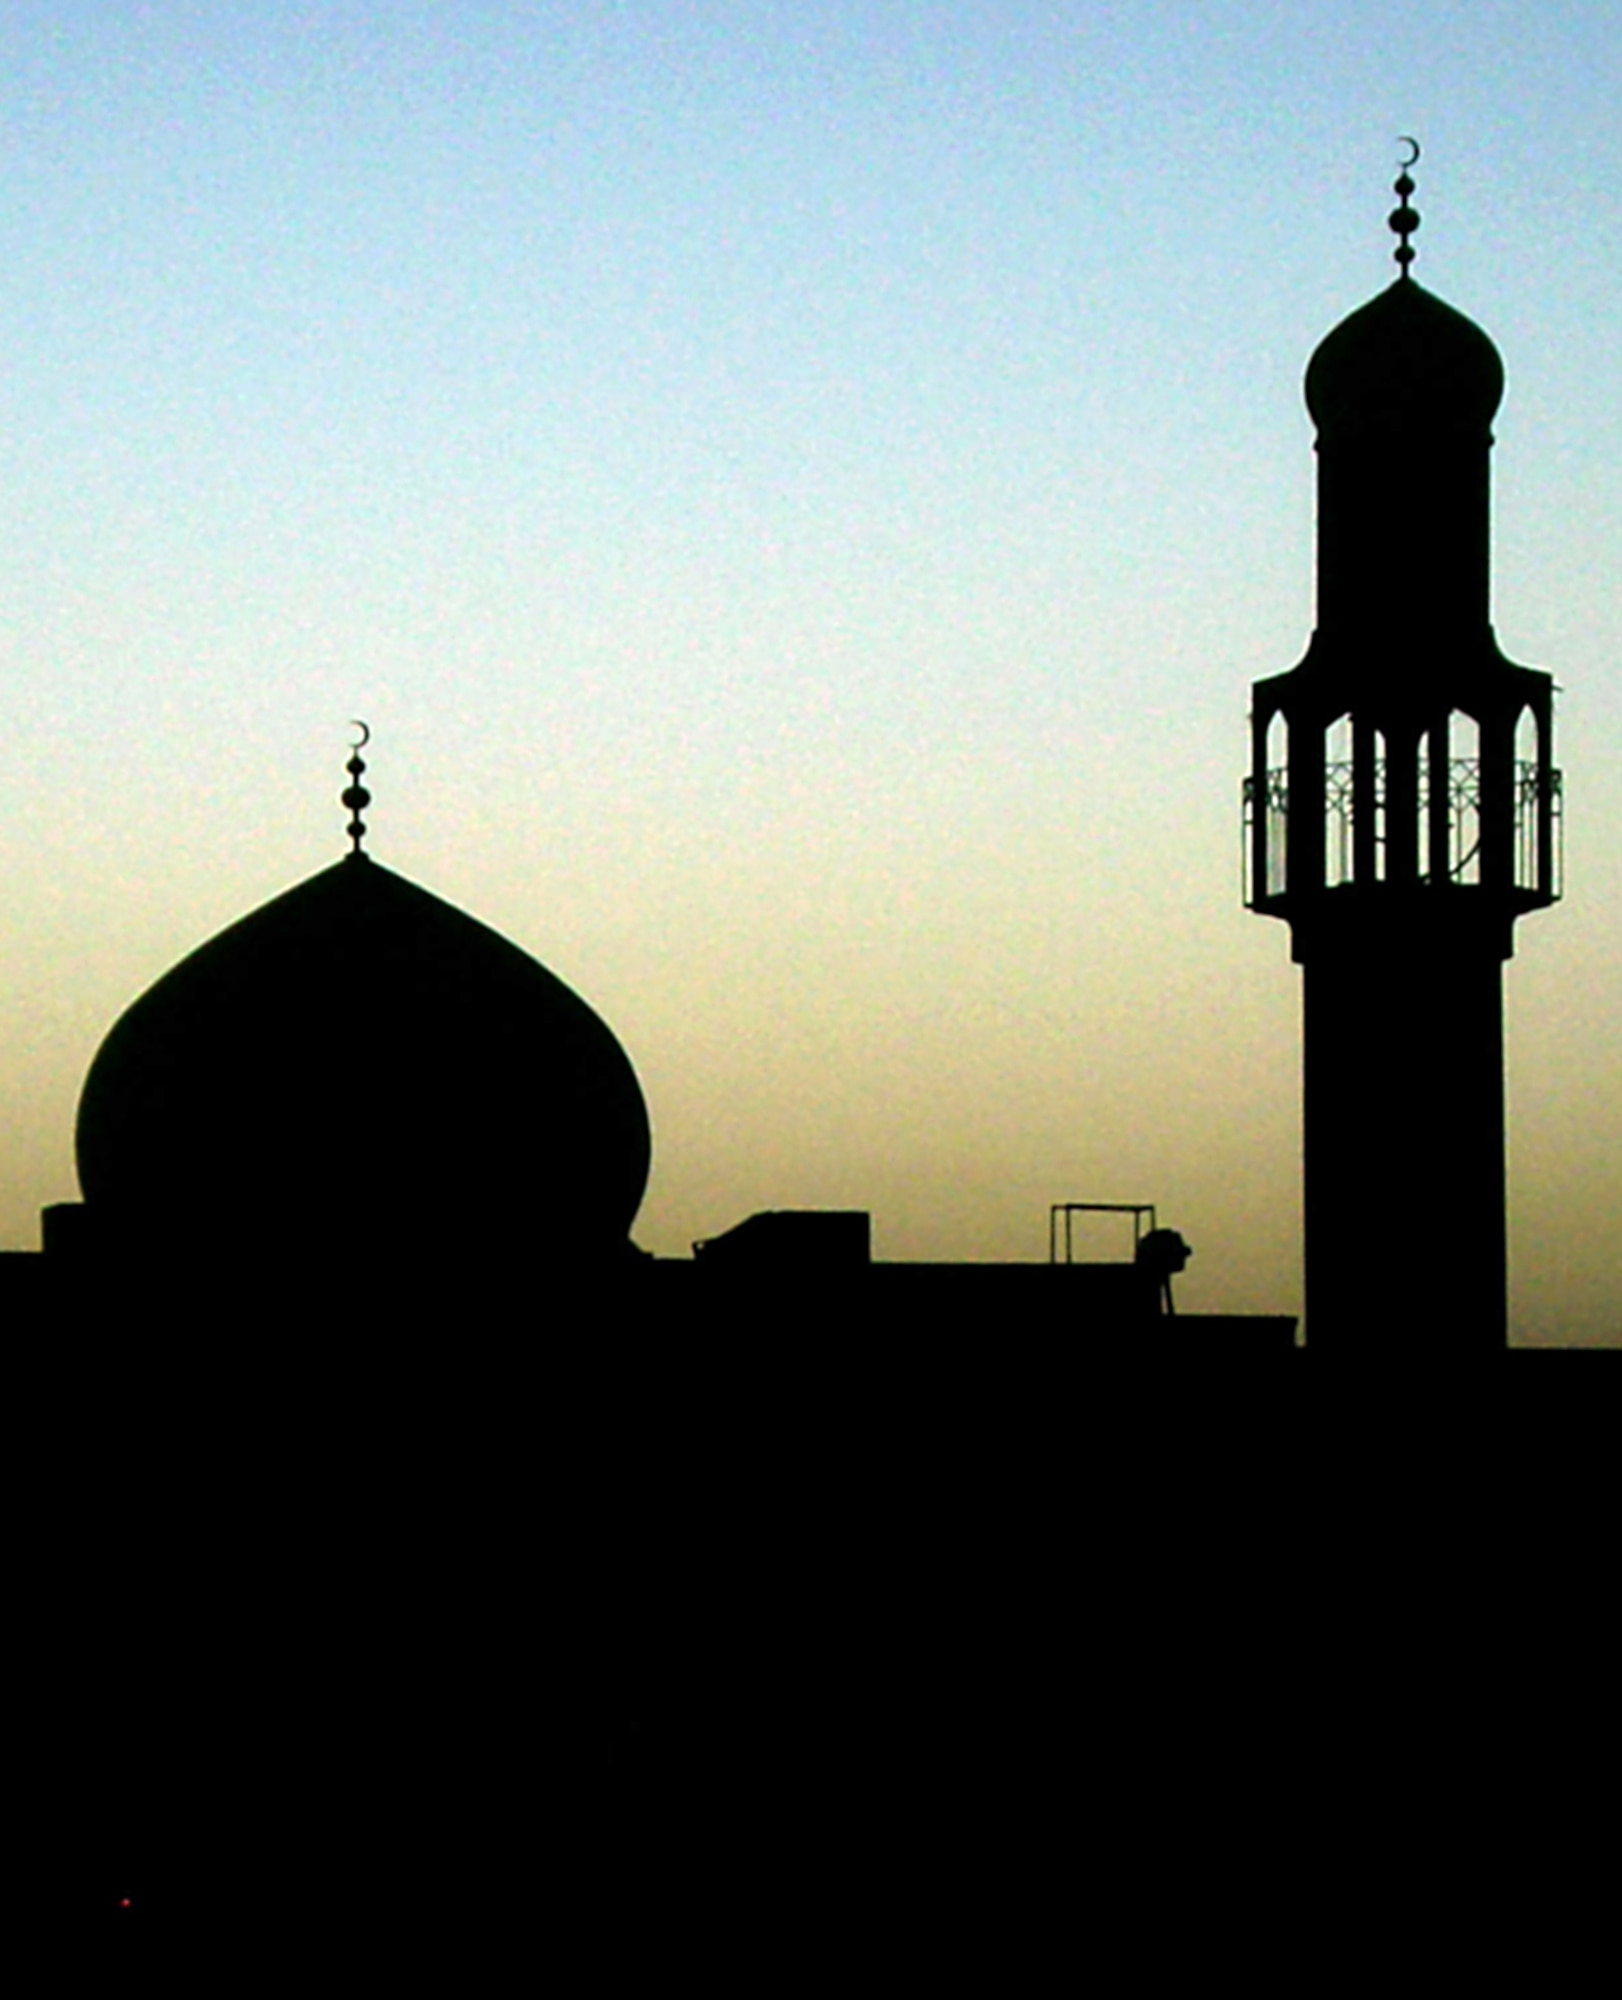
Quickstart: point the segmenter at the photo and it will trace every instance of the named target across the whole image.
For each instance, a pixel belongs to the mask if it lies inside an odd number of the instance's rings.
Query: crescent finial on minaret
[[[1399,265],[1401,277],[1407,278],[1415,252],[1408,238],[1419,229],[1421,219],[1417,211],[1410,206],[1407,198],[1416,190],[1409,169],[1419,161],[1421,153],[1419,142],[1410,135],[1403,135],[1399,142],[1410,149],[1408,156],[1400,162],[1401,171],[1393,187],[1399,199],[1399,205],[1388,218],[1389,227],[1399,236],[1399,246],[1393,254]]]
[[[352,747],[352,754],[346,765],[352,783],[342,793],[340,803],[352,814],[346,830],[352,842],[352,856],[360,856],[366,828],[359,814],[371,803],[371,794],[360,782],[367,766],[358,752],[370,741],[370,726],[357,718],[352,724],[362,733]]]

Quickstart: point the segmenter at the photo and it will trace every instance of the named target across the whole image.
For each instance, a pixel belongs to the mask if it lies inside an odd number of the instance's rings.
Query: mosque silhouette
[[[1112,1266],[1065,1255],[1073,1203],[1055,1203],[1046,1264],[875,1262],[867,1214],[761,1211],[680,1259],[645,1255],[632,1233],[650,1169],[650,1121],[631,1059],[589,1005],[513,944],[365,853],[360,751],[349,763],[350,853],[203,944],[137,999],[106,1036],[85,1081],[76,1136],[83,1200],[46,1211],[42,1254],[6,1258],[14,1320],[49,1359],[39,1407],[70,1480],[56,1528],[83,1602],[45,1711],[83,1882],[107,1926],[244,1925],[244,1877],[330,1926],[385,1903],[414,1868],[453,1929],[534,1908],[533,1842],[546,1844],[546,1894],[598,1910],[700,1849],[714,1865],[691,1911],[761,1893],[770,1855],[813,1884],[885,1872],[857,1797],[881,1762],[892,1774],[884,1811],[1008,1814],[1007,1772],[1050,1754],[1058,1693],[1036,1661],[996,1697],[996,1751],[940,1690],[941,1656],[987,1664],[989,1641],[956,1635],[909,1679],[875,1664],[900,1637],[903,1563],[874,1580],[866,1516],[842,1559],[867,1591],[870,1669],[788,1607],[781,1580],[863,1479],[944,1437],[954,1478],[1001,1425],[1069,1421],[1077,1369],[1153,1354],[1253,1377],[1243,1358],[1296,1345],[1293,1318],[1175,1315],[1169,1304],[1186,1245],[1131,1204],[1137,1254]],[[1550,675],[1505,661],[1488,622],[1488,456],[1503,367],[1484,333],[1413,281],[1408,174],[1397,182],[1398,279],[1326,337],[1306,373],[1319,459],[1319,623],[1303,663],[1256,686],[1245,812],[1249,907],[1287,921],[1304,974],[1308,1348],[1445,1356],[1505,1345],[1502,971],[1515,919],[1561,892]],[[932,1717],[896,1776],[895,1705]],[[952,1742],[953,1803],[933,1778],[927,1743]],[[1395,1213],[1419,1208],[1423,1240],[1405,1239]],[[890,1689],[882,1755],[873,1674]],[[731,1571],[694,1551],[743,1550]]]
[[[541,1285],[554,1321],[577,1294],[598,1314],[705,1324],[816,1318],[837,1290],[842,1321],[883,1333],[915,1326],[1041,1328],[1226,1358],[1295,1344],[1287,1316],[1176,1317],[1172,1281],[1190,1253],[1148,1205],[1054,1201],[1044,1264],[874,1263],[867,1215],[762,1211],[675,1260],[643,1257],[630,1235],[650,1170],[650,1124],[632,1064],[607,1026],[556,977],[488,928],[384,868],[363,851],[364,763],[350,759],[351,854],[205,943],[133,1004],[108,1035],[84,1084],[76,1137],[83,1201],[46,1211],[44,1261],[68,1281],[112,1283],[157,1267],[253,1272],[256,1286],[282,1290],[361,1263],[385,1286]],[[1561,777],[1552,764],[1552,676],[1502,657],[1489,618],[1489,454],[1504,369],[1487,335],[1412,279],[1413,181],[1397,180],[1398,279],[1324,338],[1306,371],[1318,456],[1318,627],[1299,667],[1256,684],[1245,840],[1250,908],[1288,921],[1303,974],[1307,1344],[1410,1355],[1506,1344],[1502,971],[1516,918],[1559,897]],[[1119,1263],[1077,1263],[1070,1254],[1076,1210],[1123,1205],[1134,1214],[1133,1255]],[[1418,1239],[1392,1226],[1397,1206],[1424,1217]]]
[[[748,1329],[766,1313],[780,1331],[827,1317],[882,1335],[967,1325],[1073,1331],[1090,1338],[1139,1335],[1165,1348],[1232,1354],[1293,1345],[1291,1316],[1175,1315],[1172,1283],[1190,1251],[1148,1204],[1056,1202],[1046,1263],[874,1262],[866,1211],[761,1211],[674,1260],[640,1252],[631,1233],[651,1168],[650,1121],[633,1065],[608,1026],[567,985],[505,938],[374,860],[364,849],[365,765],[357,749],[349,762],[350,854],[206,941],[133,1003],[107,1034],[83,1084],[75,1136],[82,1202],[54,1204],[43,1214],[44,1272],[71,1296],[157,1283],[173,1312],[185,1315],[189,1273],[228,1288],[250,1271],[259,1298],[286,1312],[335,1275],[364,1269],[372,1295],[435,1294],[452,1315],[459,1295],[510,1291],[515,1309],[554,1331],[575,1312],[607,1325]],[[1132,1217],[1132,1252],[1111,1262],[1078,1262],[1072,1254],[1077,1214],[1092,1209]]]

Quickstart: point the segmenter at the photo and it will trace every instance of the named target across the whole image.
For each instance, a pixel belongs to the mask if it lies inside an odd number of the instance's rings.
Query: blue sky
[[[1509,983],[1515,1314],[1523,1337],[1594,1338],[1622,1321],[1613,1221],[1622,1192],[1622,702],[1617,669],[1622,522],[1622,17],[1613,5],[359,5],[78,5],[12,5],[0,23],[0,415],[5,1013],[0,1018],[0,1241],[31,1242],[41,1201],[72,1196],[72,1104],[94,1044],[121,1007],[192,942],[338,852],[345,719],[372,721],[375,852],[533,948],[616,1024],[645,1078],[657,1145],[643,1240],[673,1250],[758,1206],[825,1200],[873,1207],[880,1254],[1042,1255],[1050,1199],[1154,1199],[1196,1244],[1190,1304],[1299,1303],[1298,996],[1284,931],[1238,910],[1237,797],[1250,681],[1298,659],[1312,624],[1312,455],[1299,378],[1316,339],[1388,278],[1396,134],[1420,135],[1418,277],[1489,328],[1509,371],[1496,455],[1496,621],[1507,652],[1558,673],[1569,804],[1567,904],[1524,925]]]

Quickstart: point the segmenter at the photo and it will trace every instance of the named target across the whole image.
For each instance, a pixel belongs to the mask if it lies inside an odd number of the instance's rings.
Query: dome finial
[[[1411,149],[1407,158],[1400,162],[1401,170],[1393,186],[1401,204],[1388,217],[1389,226],[1400,238],[1394,257],[1399,264],[1401,278],[1407,278],[1415,252],[1408,238],[1420,227],[1420,215],[1408,204],[1408,197],[1415,191],[1415,184],[1408,171],[1421,157],[1420,143],[1410,135],[1403,135],[1398,142]]]
[[[352,814],[346,830],[352,842],[352,854],[358,856],[366,829],[359,815],[371,803],[371,795],[360,782],[367,765],[358,753],[370,740],[369,724],[355,718],[352,725],[363,733],[352,746],[352,754],[345,767],[352,781],[342,794],[340,803]]]

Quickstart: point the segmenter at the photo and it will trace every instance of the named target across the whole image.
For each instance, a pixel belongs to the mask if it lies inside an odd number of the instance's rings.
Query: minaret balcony
[[[1559,901],[1563,887],[1562,773],[1533,759],[1515,760],[1509,769],[1508,800],[1489,798],[1482,757],[1454,757],[1445,762],[1445,796],[1432,804],[1432,774],[1441,760],[1417,759],[1409,768],[1408,800],[1400,816],[1388,787],[1388,760],[1375,757],[1365,769],[1350,757],[1323,762],[1308,784],[1292,783],[1288,763],[1245,779],[1243,797],[1244,902],[1248,909],[1285,918],[1303,914],[1306,904],[1328,894],[1415,891],[1505,895],[1511,917]],[[1494,820],[1508,823],[1508,842],[1494,842],[1488,829]]]

